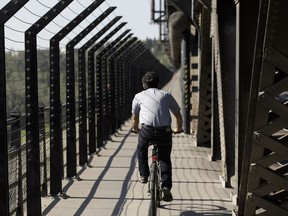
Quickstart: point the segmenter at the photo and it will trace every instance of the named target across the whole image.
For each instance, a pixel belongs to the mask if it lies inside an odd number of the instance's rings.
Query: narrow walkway
[[[65,179],[63,184],[67,199],[59,197],[48,197],[42,198],[42,210],[44,215],[53,216],[149,216],[150,198],[147,192],[148,185],[140,183],[136,153],[136,147],[138,135],[130,133],[131,124],[128,120],[122,127],[112,138],[98,154],[90,157],[90,165],[86,167],[79,167],[79,172],[82,182],[75,179]],[[215,216],[230,215],[233,208],[230,198],[230,190],[224,189],[221,185],[219,178],[221,173],[220,162],[214,162],[208,161],[210,149],[202,147],[195,147],[195,139],[188,135],[180,134],[173,137],[172,163],[173,165],[173,185],[172,192],[175,199],[171,202],[163,202],[159,212],[159,216],[197,216],[206,215]],[[178,76],[168,86],[167,90],[171,91],[173,95],[179,99]]]

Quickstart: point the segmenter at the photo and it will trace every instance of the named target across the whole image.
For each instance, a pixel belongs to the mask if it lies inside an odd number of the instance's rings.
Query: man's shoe
[[[146,184],[148,181],[148,177],[144,176],[141,176],[140,181],[142,184]]]
[[[163,187],[162,190],[164,195],[163,196],[163,201],[168,202],[172,201],[173,199],[173,197],[171,193],[169,188],[165,187]]]

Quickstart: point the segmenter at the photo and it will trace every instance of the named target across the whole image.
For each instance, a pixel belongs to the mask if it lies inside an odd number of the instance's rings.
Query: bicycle
[[[158,148],[161,144],[161,143],[156,141],[152,141],[148,144],[153,146],[152,150],[152,154],[151,156],[152,162],[150,166],[150,173],[148,185],[148,193],[150,193],[151,199],[151,210],[152,216],[156,216],[157,214],[157,207],[160,207],[160,203],[162,199],[162,194],[161,181],[162,183],[161,176],[161,170],[159,158]]]
[[[163,145],[162,143],[158,141],[153,140],[149,142],[149,146],[153,146],[152,149],[151,159],[152,161],[150,165],[150,174],[148,180],[148,193],[150,193],[151,199],[151,214],[149,215],[156,216],[157,214],[157,208],[161,206],[160,204],[162,200],[163,196],[161,195],[163,194],[162,185],[161,169],[158,150],[159,146]],[[183,130],[178,132],[173,132],[173,134],[178,134],[183,132]],[[135,131],[131,130],[132,132],[137,134]]]
[[[157,214],[157,207],[158,207],[162,206],[160,204],[162,200],[163,196],[162,184],[161,169],[159,158],[159,154],[158,149],[162,144],[161,142],[153,140],[149,142],[149,145],[153,146],[152,150],[151,159],[152,161],[150,165],[150,173],[148,185],[148,193],[150,193],[151,199],[151,214],[152,216],[156,216]],[[183,130],[178,132],[173,132],[173,134],[178,134],[183,132]]]

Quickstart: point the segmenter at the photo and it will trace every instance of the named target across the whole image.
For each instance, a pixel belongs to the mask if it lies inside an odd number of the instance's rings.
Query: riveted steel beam
[[[287,53],[288,47],[286,42],[288,34],[285,30],[287,17],[287,12],[284,8],[288,8],[288,2],[284,0],[271,1],[265,0],[260,0],[259,11],[257,22],[256,43],[254,54],[249,101],[243,158],[240,190],[239,215],[261,215],[261,213],[268,215],[284,215],[288,214],[287,204],[287,181],[286,177],[287,171],[287,132],[280,127],[285,121],[284,128],[286,130],[288,118],[287,99],[281,97],[281,94],[287,92],[287,86],[286,84],[288,75],[287,62],[288,57]]]
[[[0,199],[0,215],[7,216],[9,215],[9,197],[8,164],[8,144],[7,139],[8,141],[7,134],[7,112],[6,107],[7,103],[6,98],[6,75],[5,52],[5,23],[19,10],[29,1],[27,0],[21,0],[19,1],[11,1],[4,6],[0,11],[0,138],[1,142],[0,149],[0,192],[1,190]]]

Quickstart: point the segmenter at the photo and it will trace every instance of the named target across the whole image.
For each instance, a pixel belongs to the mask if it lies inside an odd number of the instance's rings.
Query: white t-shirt
[[[176,113],[180,111],[180,107],[172,95],[168,92],[161,90],[157,88],[150,88],[143,91],[135,95],[135,96],[132,102],[132,113],[139,114],[139,123],[151,126],[158,127],[167,126],[171,126],[171,119],[170,110],[172,113]]]

